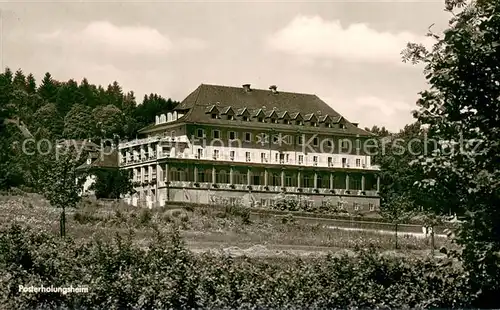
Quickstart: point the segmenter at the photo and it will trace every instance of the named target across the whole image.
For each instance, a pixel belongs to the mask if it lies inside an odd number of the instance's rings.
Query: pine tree
[[[53,80],[51,74],[47,72],[42,80],[42,81],[38,89],[38,92],[41,97],[45,100],[50,103],[55,103],[58,91],[58,87],[57,82]]]
[[[18,89],[21,90],[26,91],[26,78],[24,74],[21,69],[20,69],[16,71],[13,81],[13,87]]]
[[[32,94],[36,93],[37,89],[36,82],[36,80],[32,74],[31,73],[27,76],[26,81],[26,89],[28,93]]]

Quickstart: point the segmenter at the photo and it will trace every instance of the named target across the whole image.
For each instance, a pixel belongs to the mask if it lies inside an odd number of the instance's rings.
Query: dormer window
[[[297,122],[296,120],[296,124],[300,126],[303,126],[304,124],[302,120],[298,120]]]
[[[279,123],[278,122],[276,118],[271,118],[271,123],[275,124]]]
[[[229,120],[234,120],[234,116],[232,115],[228,115],[227,118]]]
[[[211,118],[214,119],[218,119],[219,118],[217,114],[211,114]]]
[[[260,117],[258,118],[258,122],[264,123],[265,122],[264,118]]]
[[[331,123],[327,123],[326,122],[325,127],[329,128],[333,128],[332,127]]]
[[[283,124],[289,125],[290,123],[290,121],[286,119],[283,121]]]
[[[247,116],[243,116],[242,119],[244,121],[249,121],[249,117]]]
[[[344,124],[339,124],[339,128],[341,129],[345,129],[346,128]]]
[[[311,122],[311,126],[313,127],[317,127],[317,123],[315,122]]]

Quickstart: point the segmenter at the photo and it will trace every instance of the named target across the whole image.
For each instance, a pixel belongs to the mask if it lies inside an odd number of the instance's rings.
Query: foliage
[[[92,124],[93,120],[91,115],[92,111],[91,108],[80,104],[75,104],[71,109],[66,115],[64,121],[64,127],[63,136],[70,139],[90,139],[93,135],[93,128]]]
[[[91,185],[90,189],[95,191],[95,194],[98,199],[104,198],[109,199],[117,199],[121,197],[121,195],[131,194],[133,192],[133,188],[131,174],[131,170],[122,170],[118,168],[109,168],[105,169],[97,169],[91,172],[95,177],[95,182]]]
[[[500,290],[500,214],[497,209],[500,204],[500,86],[498,79],[500,72],[500,3],[496,1],[468,1],[448,0],[445,9],[453,14],[448,29],[440,36],[430,33],[437,40],[431,50],[415,43],[409,44],[403,55],[406,61],[425,63],[425,74],[431,88],[421,92],[415,117],[423,124],[427,125],[430,136],[440,142],[440,147],[431,154],[419,158],[414,164],[423,168],[422,180],[417,183],[419,187],[426,190],[428,199],[423,205],[425,209],[438,214],[448,211],[465,214],[465,221],[457,235],[457,242],[464,246],[461,256],[465,267],[471,275],[475,288],[482,293],[484,303],[476,304],[480,307],[494,307],[499,305],[494,302]]]
[[[369,308],[387,309],[394,308],[449,308],[468,307],[473,300],[467,280],[463,272],[448,262],[380,256],[372,250],[360,251],[355,257],[331,255],[319,258],[236,258],[211,254],[196,255],[187,250],[176,229],[168,239],[158,232],[154,241],[146,247],[132,243],[132,234],[125,238],[117,236],[113,242],[101,241],[97,239],[81,244],[71,240],[54,238],[42,232],[32,232],[14,226],[0,234],[0,303],[7,308],[86,308],[109,309],[134,308],[195,309],[304,308],[310,309]],[[28,294],[19,292],[18,286],[68,286],[88,288],[88,293],[49,294],[37,293]]]
[[[16,119],[25,124],[38,142],[43,139],[48,139],[54,145],[55,139],[78,139],[91,137],[96,140],[100,138],[135,138],[139,129],[153,123],[156,115],[173,109],[178,102],[167,100],[156,94],[146,95],[141,105],[136,103],[135,95],[132,91],[124,93],[120,85],[115,81],[106,88],[92,84],[85,78],[79,83],[71,79],[67,81],[57,81],[47,72],[38,85],[32,74],[25,74],[20,68],[15,74],[7,67],[4,72],[0,74],[0,130],[5,133],[4,119]],[[11,147],[14,143],[23,144],[25,138],[17,136],[14,126],[8,136],[0,137],[1,181],[1,186],[8,187],[21,185],[34,186],[38,183],[43,183],[39,180],[41,168],[37,167],[42,156],[14,154]],[[21,173],[6,170],[15,169],[17,172],[22,166]]]
[[[319,205],[311,203],[307,200],[307,196],[301,199],[298,195],[287,195],[281,194],[276,197],[274,204],[271,205],[270,208],[275,210],[284,211],[305,212],[310,213],[329,214],[333,214],[346,213],[347,211],[338,207],[337,200],[327,200],[323,203]]]
[[[76,168],[82,163],[81,154],[77,154],[74,146],[65,146],[61,145],[61,149],[46,156],[44,162],[40,163],[43,171],[40,175],[42,180],[40,187],[43,194],[52,205],[58,208],[71,208],[76,206],[76,204],[80,199],[79,195],[85,176],[77,172]]]
[[[105,106],[100,106],[94,109],[92,113],[93,118],[96,123],[96,133],[98,137],[107,138],[113,138],[113,135],[123,136],[122,127],[123,127],[125,115],[123,113],[120,109],[113,105],[109,105]]]
[[[61,137],[63,133],[64,127],[64,119],[59,116],[56,105],[52,103],[49,103],[44,105],[35,112],[33,118],[33,123],[30,124],[32,129],[36,132],[38,132],[41,130],[47,130],[48,138],[55,139]]]

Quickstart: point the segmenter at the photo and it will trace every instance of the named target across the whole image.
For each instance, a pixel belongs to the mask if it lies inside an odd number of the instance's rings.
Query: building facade
[[[300,203],[315,204],[332,203],[342,208],[371,212],[379,207],[379,168],[371,164],[370,149],[367,145],[373,135],[357,127],[356,123],[349,122],[324,102],[314,95],[278,91],[274,85],[269,90],[253,89],[247,84],[242,87],[231,87],[202,84],[180,103],[174,111],[156,117],[156,123],[140,130],[143,138],[120,143],[119,148],[120,168],[133,170],[133,181],[137,193],[125,198],[133,205],[163,205],[168,201],[214,204],[223,202],[253,206],[266,206],[272,204],[282,195],[293,195]]]

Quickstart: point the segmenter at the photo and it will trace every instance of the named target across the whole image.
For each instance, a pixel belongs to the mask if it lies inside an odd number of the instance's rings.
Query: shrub
[[[82,244],[76,244],[69,239],[54,238],[42,232],[33,232],[14,226],[0,233],[0,303],[5,308],[25,309],[38,308],[54,309],[67,308],[117,309],[128,308],[210,309],[305,308],[309,309],[332,308],[447,308],[470,307],[474,301],[466,274],[448,261],[388,257],[377,254],[374,249],[359,251],[355,257],[331,255],[317,258],[236,258],[211,254],[196,255],[188,251],[176,229],[168,239],[158,232],[154,240],[148,245],[135,246],[130,235],[125,238],[118,236],[112,241],[92,240]],[[89,294],[63,294],[19,293],[18,285],[88,287]]]
[[[139,221],[141,225],[148,226],[146,225],[150,224],[152,217],[151,213],[149,209],[144,208],[140,213],[139,217]]]

